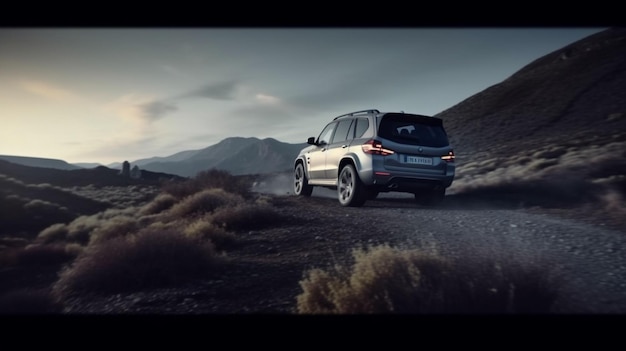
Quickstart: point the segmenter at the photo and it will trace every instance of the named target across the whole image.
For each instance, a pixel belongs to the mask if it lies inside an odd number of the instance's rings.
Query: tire
[[[313,187],[308,184],[308,180],[302,163],[298,163],[294,170],[294,191],[295,195],[308,197],[312,195]]]
[[[366,195],[366,190],[359,177],[353,165],[347,163],[341,170],[338,179],[337,191],[338,193],[338,200],[342,206],[357,207],[362,206],[367,199]]]
[[[418,204],[429,206],[434,206],[440,204],[444,200],[445,196],[445,188],[443,189],[434,189],[419,193],[415,193],[415,199]]]

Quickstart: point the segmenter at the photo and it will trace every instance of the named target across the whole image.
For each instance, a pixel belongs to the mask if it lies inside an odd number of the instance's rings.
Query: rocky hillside
[[[489,151],[497,151],[501,155],[511,155],[525,148],[542,146],[551,143],[563,143],[576,138],[584,138],[595,145],[594,139],[605,138],[626,129],[626,28],[614,28],[595,34],[557,50],[532,62],[505,80],[479,93],[436,115],[443,119],[458,154],[469,160],[484,155]]]

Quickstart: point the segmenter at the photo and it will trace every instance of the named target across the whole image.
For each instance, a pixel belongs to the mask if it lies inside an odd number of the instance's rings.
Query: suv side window
[[[358,118],[354,121],[356,121],[356,129],[354,137],[355,138],[357,139],[363,137],[364,133],[368,130],[369,126],[369,120],[366,118]]]
[[[320,134],[317,140],[317,144],[320,145],[325,144],[329,144],[330,141],[334,130],[337,124],[336,122],[332,122],[327,125]]]
[[[350,129],[351,124],[352,126],[353,119],[347,119],[339,121],[336,131],[333,138],[332,143],[336,143],[344,141],[348,139],[353,139],[350,137],[348,137],[348,132]]]

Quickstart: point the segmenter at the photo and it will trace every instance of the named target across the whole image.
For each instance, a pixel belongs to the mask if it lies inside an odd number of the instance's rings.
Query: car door
[[[354,131],[353,124],[355,120],[351,118],[349,119],[344,119],[339,121],[337,125],[336,130],[332,137],[331,141],[326,150],[326,170],[325,177],[328,179],[337,179],[338,175],[338,169],[339,163],[348,150],[349,144],[353,137]]]
[[[337,124],[337,122],[331,122],[321,132],[316,140],[315,148],[306,154],[307,163],[309,174],[309,181],[317,181],[326,179],[326,152]]]

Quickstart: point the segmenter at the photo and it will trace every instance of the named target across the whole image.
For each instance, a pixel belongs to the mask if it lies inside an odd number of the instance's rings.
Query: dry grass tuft
[[[166,193],[161,193],[154,198],[151,202],[143,206],[139,211],[139,215],[148,215],[157,214],[162,212],[172,207],[178,200],[177,198],[170,194]]]
[[[116,217],[107,221],[102,221],[99,226],[92,231],[90,235],[89,245],[93,245],[118,237],[136,233],[140,230],[139,222],[134,218],[119,216],[121,217]]]
[[[138,290],[183,284],[194,280],[208,277],[214,270],[219,259],[211,243],[194,239],[176,231],[150,229],[131,236],[119,237],[88,247],[74,262],[71,267],[63,271],[53,289],[55,296],[61,300],[77,292],[111,293]]]
[[[57,242],[64,242],[67,238],[68,233],[69,235],[69,230],[67,225],[62,223],[58,223],[50,226],[41,231],[38,235],[36,241],[40,243],[45,244]]]
[[[421,314],[474,313],[547,313],[556,299],[555,289],[547,283],[547,273],[539,268],[522,266],[514,263],[507,263],[507,267],[501,267],[486,259],[453,262],[418,250],[401,250],[382,245],[353,251],[354,263],[351,267],[337,266],[329,272],[318,269],[310,270],[300,282],[303,292],[296,297],[298,314],[396,314],[415,313]]]
[[[244,201],[244,199],[239,195],[228,192],[220,188],[212,188],[198,192],[183,199],[177,203],[165,213],[166,218],[175,219],[193,215],[203,215],[212,212],[218,208],[225,206],[233,206]]]
[[[211,217],[214,224],[229,231],[241,231],[262,229],[268,227],[278,224],[281,219],[278,213],[269,205],[261,203],[248,203],[230,207],[223,207],[216,210]]]
[[[184,234],[192,238],[206,240],[210,240],[215,246],[216,250],[221,251],[233,247],[237,242],[237,237],[231,232],[229,232],[222,228],[216,226],[207,219],[200,218],[188,224],[184,231]]]
[[[174,196],[179,199],[182,199],[201,191],[214,188],[221,188],[228,192],[236,194],[246,198],[250,195],[250,190],[251,186],[250,181],[243,177],[237,177],[232,175],[226,171],[213,169],[198,173],[195,177],[183,182],[169,183],[163,186],[163,191]]]

